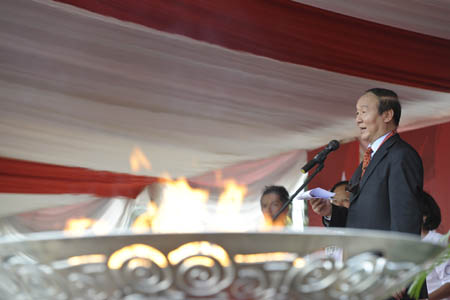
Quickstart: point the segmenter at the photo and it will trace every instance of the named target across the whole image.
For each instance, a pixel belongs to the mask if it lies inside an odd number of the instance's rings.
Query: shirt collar
[[[380,137],[372,143],[367,146],[371,148],[373,148],[372,149],[371,158],[379,148],[383,142],[386,137],[392,132],[390,131],[384,135]]]

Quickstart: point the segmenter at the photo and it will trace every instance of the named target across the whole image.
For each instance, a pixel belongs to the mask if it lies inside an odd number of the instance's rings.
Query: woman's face
[[[273,218],[274,215],[279,211],[283,204],[280,199],[279,195],[275,193],[271,193],[264,195],[261,199],[261,208],[265,218]],[[287,208],[280,216],[279,218],[282,219],[286,214],[287,212]]]

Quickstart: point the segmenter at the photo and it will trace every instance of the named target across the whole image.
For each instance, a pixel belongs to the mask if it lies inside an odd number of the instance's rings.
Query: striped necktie
[[[372,148],[368,147],[364,155],[362,167],[361,179],[362,178],[368,165],[369,165],[371,159],[371,155],[373,151]]]

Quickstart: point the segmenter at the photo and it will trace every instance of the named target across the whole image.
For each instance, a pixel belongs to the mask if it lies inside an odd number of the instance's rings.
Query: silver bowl
[[[406,284],[445,248],[440,246],[422,242],[417,236],[365,230],[327,230],[310,228],[302,232],[208,233],[162,234],[136,234],[125,232],[99,236],[88,233],[82,236],[72,237],[53,232],[26,235],[20,238],[4,237],[0,240],[0,299],[223,299],[384,299]]]

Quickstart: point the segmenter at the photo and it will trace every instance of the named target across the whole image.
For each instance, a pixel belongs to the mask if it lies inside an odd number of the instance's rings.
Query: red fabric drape
[[[171,33],[183,35],[232,49],[243,51],[284,61],[366,78],[434,90],[450,92],[450,41],[383,25],[331,12],[288,0],[235,0],[221,1],[199,0],[117,0],[113,1],[91,0],[56,0],[100,14],[135,23]]]
[[[424,190],[431,194],[441,208],[442,222],[438,230],[442,233],[446,233],[450,228],[450,202],[448,201],[450,194],[450,187],[449,183],[450,173],[450,157],[448,153],[450,146],[450,122],[442,124],[428,127],[407,132],[401,133],[402,138],[412,145],[422,157],[424,168]]]
[[[154,177],[138,176],[101,171],[97,171],[81,168],[60,166],[19,160],[6,158],[0,158],[0,193],[14,193],[59,194],[67,193],[72,194],[93,194],[102,197],[122,196],[126,197],[135,198],[145,186],[159,180]]]
[[[424,190],[430,193],[434,198],[441,208],[442,222],[438,230],[445,234],[450,228],[450,203],[448,200],[450,193],[450,186],[448,183],[450,176],[450,157],[448,154],[450,147],[450,122],[442,124],[400,133],[401,137],[413,146],[418,152],[422,158],[424,169]],[[310,188],[318,186],[325,188],[331,188],[333,184],[340,180],[340,174],[344,169],[349,179],[359,163],[359,143],[355,141],[350,143],[343,144],[335,153],[329,155],[326,161],[326,168],[310,183]],[[310,226],[322,226],[321,218],[316,215],[309,206]],[[308,152],[308,159],[311,159],[321,148]]]

